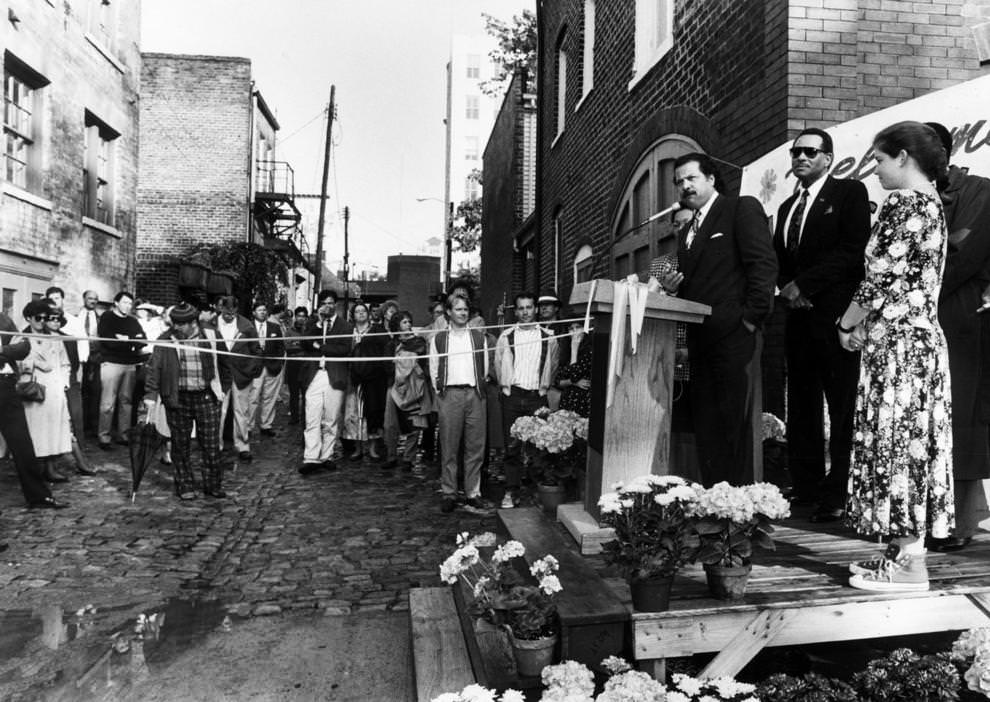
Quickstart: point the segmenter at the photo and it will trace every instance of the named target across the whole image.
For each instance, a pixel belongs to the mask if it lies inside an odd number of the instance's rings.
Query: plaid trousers
[[[194,420],[203,463],[202,474],[203,490],[217,490],[221,488],[222,474],[220,459],[220,404],[210,390],[194,392],[179,391],[179,407],[166,407],[166,416],[171,435],[175,490],[177,495],[195,488],[193,473],[190,463],[191,435]]]

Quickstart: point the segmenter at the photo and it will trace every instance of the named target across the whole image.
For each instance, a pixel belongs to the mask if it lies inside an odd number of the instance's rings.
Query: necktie
[[[90,316],[91,312],[87,312],[85,319],[85,332],[86,336],[89,336],[91,331],[90,322],[91,317]]]
[[[808,194],[808,190],[803,190],[797,204],[793,211],[787,231],[786,249],[789,256],[796,257],[799,244],[804,210],[806,206]]]
[[[700,211],[696,211],[691,221],[686,241],[686,248],[690,249],[697,234],[698,233],[700,217]]]
[[[259,344],[262,349],[266,348],[265,347],[265,331],[263,323],[259,323],[258,326]]]

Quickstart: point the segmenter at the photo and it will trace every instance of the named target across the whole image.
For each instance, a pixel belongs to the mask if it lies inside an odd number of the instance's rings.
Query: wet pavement
[[[86,449],[98,475],[82,477],[63,466],[71,481],[53,488],[57,498],[71,503],[66,510],[26,510],[9,460],[0,461],[0,539],[10,546],[0,557],[0,700],[127,699],[129,690],[206,637],[267,615],[296,613],[316,617],[396,612],[405,615],[409,587],[439,584],[438,567],[451,548],[458,531],[494,530],[494,515],[440,514],[437,480],[395,470],[383,470],[377,461],[340,461],[340,469],[304,478],[297,473],[302,444],[300,428],[282,425],[276,438],[252,442],[253,462],[232,464],[224,480],[228,499],[182,502],[173,496],[170,469],[155,462],[146,475],[132,504],[128,450],[124,446],[105,453],[89,442]],[[161,626],[134,632],[140,615],[164,614]]]

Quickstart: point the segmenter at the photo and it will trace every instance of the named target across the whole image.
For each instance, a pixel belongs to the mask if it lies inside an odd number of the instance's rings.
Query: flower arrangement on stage
[[[700,680],[681,674],[673,675],[673,686],[667,687],[644,672],[636,671],[622,658],[611,656],[602,661],[602,665],[610,675],[601,693],[596,697],[594,676],[585,665],[572,661],[568,661],[544,668],[541,678],[546,688],[540,702],[758,702],[754,685],[738,682],[730,678],[717,678],[709,680]]]
[[[512,540],[496,548],[489,563],[480,558],[477,546],[469,540],[453,552],[440,567],[441,580],[449,584],[456,584],[460,578],[475,598],[470,606],[471,613],[497,626],[507,625],[517,639],[531,640],[556,634],[558,622],[554,596],[563,589],[556,574],[559,567],[558,560],[549,554],[535,561],[528,570],[533,580],[528,580],[513,566],[512,561],[523,556],[526,551],[520,542]]]
[[[606,562],[618,565],[630,581],[671,576],[686,563],[690,561],[700,543],[694,530],[688,511],[698,498],[698,488],[678,476],[643,475],[625,484],[616,484],[616,491],[603,494],[599,500],[602,522],[615,530],[615,539],[602,545]]]
[[[534,461],[540,473],[538,480],[543,485],[558,485],[565,479],[573,476],[576,469],[584,465],[588,432],[588,419],[570,410],[559,410],[552,412],[546,408],[541,408],[532,415],[516,418],[510,429],[510,435],[531,447]]]
[[[774,530],[770,520],[786,518],[790,514],[788,501],[782,496],[778,487],[770,483],[759,483],[735,487],[726,482],[720,482],[712,487],[698,492],[695,500],[686,506],[686,511],[693,519],[693,526],[701,543],[692,559],[707,565],[740,566],[748,564],[755,545],[770,550],[776,549],[771,536]]]
[[[990,628],[985,627],[971,629],[962,633],[953,645],[950,657],[961,669],[970,664],[963,674],[963,678],[970,690],[990,698]]]
[[[496,691],[477,684],[472,684],[465,687],[458,693],[444,693],[432,699],[431,702],[525,702],[525,697],[522,692],[512,689],[505,690],[500,696]]]

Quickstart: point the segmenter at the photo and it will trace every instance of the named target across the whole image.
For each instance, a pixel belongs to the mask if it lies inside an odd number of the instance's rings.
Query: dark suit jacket
[[[690,249],[685,246],[689,227],[685,227],[679,234],[679,268],[685,278],[677,294],[682,298],[710,305],[713,310],[701,325],[689,325],[689,345],[698,351],[707,349],[741,326],[743,319],[759,328],[771,311],[777,270],[767,219],[760,203],[753,197],[731,197],[719,195],[711,206]]]
[[[238,332],[230,350],[233,353],[243,354],[250,357],[232,356],[218,353],[218,363],[221,382],[224,392],[230,389],[232,383],[239,389],[243,389],[250,385],[260,374],[262,370],[260,355],[260,348],[257,341],[257,330],[250,320],[238,314],[237,319]],[[228,351],[227,346],[216,324],[205,327],[213,330],[217,335],[218,339],[217,346],[219,350]]]
[[[16,362],[25,358],[30,352],[30,340],[22,337],[15,344],[13,341],[18,330],[14,322],[4,313],[0,311],[0,370],[10,370],[17,376],[18,370]]]
[[[284,359],[286,352],[285,342],[281,339],[283,335],[282,328],[277,324],[267,320],[264,327],[266,340],[263,348],[259,345],[263,367],[270,375],[275,376],[280,372],[285,363]],[[257,321],[251,323],[257,328]]]
[[[353,328],[344,318],[338,315],[326,333],[328,337],[324,343],[319,339],[307,339],[300,342],[306,356],[348,357],[351,351]],[[326,362],[326,368],[331,387],[342,391],[347,388],[349,373],[348,362]],[[300,373],[300,385],[307,389],[318,369],[319,361],[302,362]],[[321,336],[323,332],[321,323],[318,318],[312,318],[302,336],[312,337]]]
[[[864,277],[864,251],[870,236],[870,218],[869,199],[865,185],[856,179],[836,179],[828,175],[814,201],[810,203],[795,261],[787,254],[784,229],[788,214],[798,195],[792,195],[779,207],[773,241],[779,266],[777,285],[781,288],[795,280],[802,295],[809,299],[813,306],[811,312],[821,324],[821,328],[832,335],[835,320],[845,311],[857,287]]]

